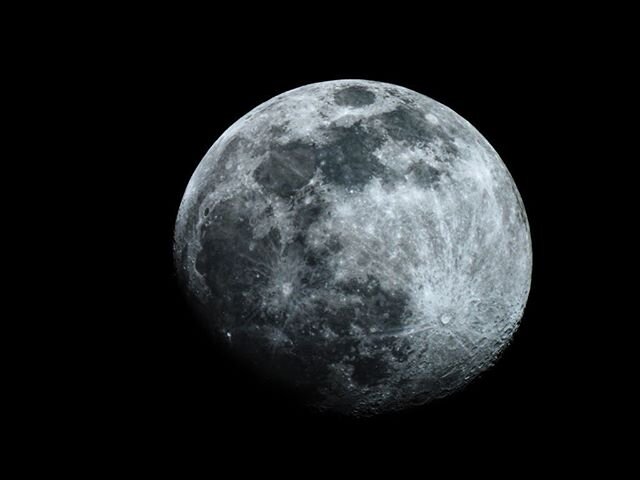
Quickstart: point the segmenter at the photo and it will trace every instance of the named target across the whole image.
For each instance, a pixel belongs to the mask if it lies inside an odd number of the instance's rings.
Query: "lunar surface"
[[[493,363],[510,340],[521,319],[530,288],[532,264],[531,240],[525,210],[512,178],[496,152],[476,129],[451,109],[423,95],[395,85],[361,80],[344,80],[312,84],[281,94],[252,110],[223,133],[201,161],[188,184],[178,214],[175,233],[175,261],[183,286],[211,330],[232,352],[267,376],[294,389],[312,406],[349,415],[371,415],[422,404],[460,389]]]

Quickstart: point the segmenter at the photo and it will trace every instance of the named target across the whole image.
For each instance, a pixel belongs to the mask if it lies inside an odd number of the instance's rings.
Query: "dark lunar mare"
[[[359,190],[374,178],[379,178],[387,183],[394,183],[402,179],[398,175],[379,161],[374,152],[389,138],[406,145],[414,145],[418,146],[432,142],[436,139],[440,140],[447,155],[439,158],[443,162],[450,161],[450,157],[458,152],[452,135],[442,127],[429,124],[422,113],[414,107],[400,106],[394,110],[365,118],[347,127],[331,125],[323,131],[326,141],[321,144],[297,140],[283,144],[272,142],[269,146],[269,158],[254,171],[254,178],[266,191],[271,192],[283,198],[288,198],[309,182],[318,168],[328,183]],[[414,173],[420,182],[429,185],[437,181],[442,172],[425,164],[413,164],[408,171]]]
[[[408,315],[408,299],[404,291],[385,291],[375,277],[369,275],[365,281],[352,280],[335,285],[334,295],[350,295],[359,297],[358,305],[349,304],[336,307],[323,298],[297,309],[269,311],[263,304],[268,292],[270,270],[260,265],[275,266],[290,255],[303,266],[297,287],[302,294],[320,289],[332,280],[332,274],[327,265],[327,258],[341,248],[338,242],[329,242],[320,249],[308,248],[305,232],[323,210],[321,204],[311,204],[298,210],[296,218],[299,233],[293,243],[284,246],[278,229],[273,229],[263,238],[255,239],[249,218],[255,213],[242,210],[250,203],[244,195],[220,203],[206,213],[207,220],[201,224],[200,239],[202,246],[196,262],[196,269],[204,278],[210,293],[205,309],[209,320],[212,316],[229,335],[235,353],[254,367],[275,374],[285,383],[294,379],[296,389],[307,401],[318,404],[331,403],[334,410],[349,412],[351,399],[325,398],[317,386],[331,384],[329,364],[340,362],[351,368],[353,381],[360,386],[372,386],[385,383],[390,373],[382,354],[361,357],[349,354],[358,350],[363,338],[353,333],[354,328],[366,333],[383,332],[401,328],[403,319]],[[265,334],[271,326],[296,336],[296,342],[275,346]],[[322,338],[321,330],[326,326],[339,340]],[[302,338],[299,332],[288,331],[287,325],[304,325]],[[399,361],[403,361],[403,351],[396,349],[393,353]],[[386,338],[381,335],[373,342],[383,344]],[[319,322],[304,322],[310,316]],[[266,209],[263,215],[273,214]]]

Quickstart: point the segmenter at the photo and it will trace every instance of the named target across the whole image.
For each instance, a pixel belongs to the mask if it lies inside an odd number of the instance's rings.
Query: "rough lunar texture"
[[[532,256],[529,228],[520,196],[504,164],[488,142],[464,119],[438,102],[402,87],[372,81],[348,80],[312,84],[284,93],[255,108],[226,131],[203,158],[188,185],[178,214],[175,236],[175,261],[184,285],[211,328],[237,355],[303,393],[308,402],[316,407],[356,415],[368,415],[430,401],[461,388],[491,364],[510,339],[521,318],[530,287]]]

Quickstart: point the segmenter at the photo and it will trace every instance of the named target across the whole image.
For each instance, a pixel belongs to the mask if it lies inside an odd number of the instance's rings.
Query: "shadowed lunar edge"
[[[427,97],[398,86],[371,81],[347,80],[308,85],[278,96],[253,110],[224,133],[200,163],[187,187],[176,222],[175,245],[176,266],[188,294],[214,334],[226,341],[232,351],[268,375],[288,383],[312,405],[349,414],[368,415],[429,401],[459,389],[491,364],[509,341],[521,317],[530,287],[532,257],[526,213],[516,188],[502,161],[484,138],[455,112]]]

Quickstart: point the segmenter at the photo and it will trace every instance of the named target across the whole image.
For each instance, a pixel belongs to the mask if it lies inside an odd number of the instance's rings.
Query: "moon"
[[[367,416],[423,404],[461,389],[495,362],[519,325],[529,292],[532,268],[532,246],[525,209],[515,183],[496,151],[471,124],[447,107],[419,93],[392,84],[360,80],[337,80],[307,85],[276,96],[245,115],[220,136],[199,164],[186,188],[176,220],[174,250],[175,263],[181,284],[213,335],[223,341],[237,358],[255,367],[262,374],[295,390],[313,408],[356,416]]]

